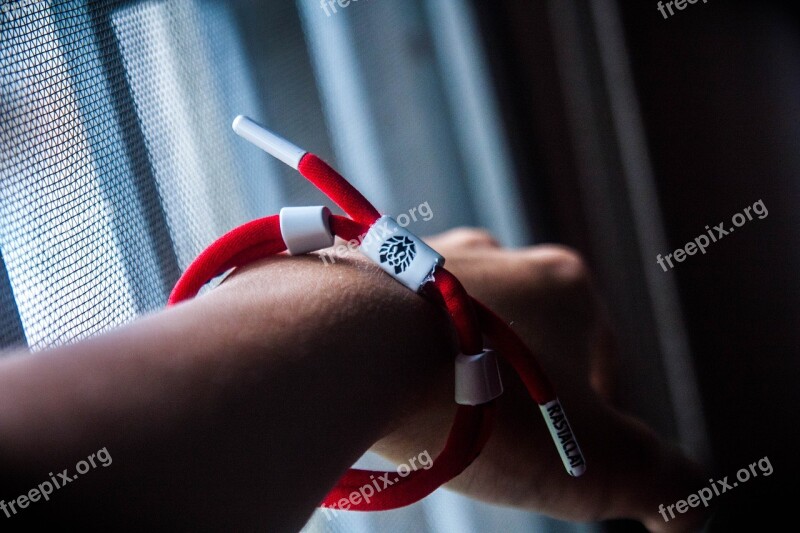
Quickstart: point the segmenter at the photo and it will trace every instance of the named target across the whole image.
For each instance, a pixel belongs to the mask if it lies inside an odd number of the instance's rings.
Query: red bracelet
[[[350,218],[333,215],[324,207],[283,208],[281,213],[252,221],[236,228],[216,240],[191,263],[176,284],[168,300],[169,306],[194,297],[209,280],[231,269],[265,257],[286,251],[298,255],[330,246],[335,236],[359,242],[361,251],[385,271],[413,290],[424,294],[446,308],[455,328],[461,353],[456,359],[456,401],[460,404],[444,448],[428,469],[410,471],[401,477],[388,472],[349,469],[321,503],[322,507],[337,508],[345,501],[349,510],[370,511],[394,509],[417,502],[461,473],[477,458],[491,433],[495,400],[503,391],[494,350],[483,349],[484,336],[519,375],[533,400],[539,405],[563,463],[569,475],[580,476],[585,470],[585,461],[552,385],[529,349],[505,322],[484,305],[469,296],[456,277],[444,268],[444,260],[417,237],[398,225],[389,217],[384,217],[345,179],[318,157],[297,147],[241,115],[233,123],[234,131],[297,170],[342,209]],[[391,481],[355,506],[349,496],[363,487],[376,484],[378,479]]]

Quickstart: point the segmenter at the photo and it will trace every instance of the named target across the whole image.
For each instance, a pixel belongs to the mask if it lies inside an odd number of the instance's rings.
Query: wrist
[[[236,326],[238,339],[251,346],[254,354],[267,360],[290,356],[325,377],[325,391],[338,397],[331,402],[359,415],[358,423],[372,428],[370,439],[374,441],[393,428],[397,420],[420,406],[451,372],[452,361],[456,350],[449,320],[445,312],[427,299],[408,290],[358,254],[350,254],[332,264],[325,264],[315,255],[293,257],[283,256],[263,260],[240,269],[215,291],[215,298],[223,299],[236,308]],[[275,339],[287,335],[291,337],[288,345],[276,350]]]

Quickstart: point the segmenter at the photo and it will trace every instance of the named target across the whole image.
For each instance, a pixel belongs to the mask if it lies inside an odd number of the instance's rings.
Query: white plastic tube
[[[232,126],[234,132],[250,142],[286,164],[297,170],[301,159],[307,152],[285,139],[277,135],[244,115],[239,115],[234,120]]]

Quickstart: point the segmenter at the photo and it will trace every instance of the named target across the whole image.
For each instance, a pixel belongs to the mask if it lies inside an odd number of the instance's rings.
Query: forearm
[[[136,529],[149,523],[213,528],[269,524],[272,530],[297,529],[345,468],[389,429],[409,400],[429,391],[431,382],[446,371],[452,350],[446,321],[439,310],[363,262],[341,262],[324,268],[314,257],[290,258],[281,257],[244,270],[207,295],[170,310],[150,316],[112,333],[34,356],[8,358],[0,361],[0,467],[5,473],[0,498],[10,500],[48,479],[48,472],[60,471],[104,446],[115,461],[108,468],[96,469],[56,493],[49,502],[35,503],[12,518],[21,520],[38,513],[78,515],[81,507],[87,521],[97,524],[101,512],[118,526]],[[110,493],[102,508],[91,508],[98,494]]]

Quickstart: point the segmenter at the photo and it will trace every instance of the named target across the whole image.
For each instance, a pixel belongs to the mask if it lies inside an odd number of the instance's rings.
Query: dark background
[[[797,243],[800,164],[800,23],[791,5],[777,2],[699,2],[665,20],[652,1],[624,0],[619,3],[621,21],[668,247],[664,254],[684,245],[709,226],[725,221],[728,228],[732,216],[761,199],[769,211],[768,217],[748,223],[700,255],[676,265],[674,275],[706,422],[713,479],[734,478],[736,471],[767,455],[775,471],[772,476],[748,481],[717,500],[720,505],[711,529],[722,531],[759,526],[762,530],[774,516],[792,516],[791,500],[796,493],[798,434],[800,317]],[[662,372],[647,346],[653,327],[634,311],[648,297],[641,281],[647,269],[661,269],[640,259],[625,231],[632,215],[624,204],[625,184],[582,162],[568,105],[571,88],[563,74],[563,27],[554,23],[552,6],[545,2],[508,1],[475,4],[487,42],[507,124],[515,141],[515,156],[538,227],[545,228],[546,239],[570,244],[585,253],[609,302],[621,337],[620,403],[641,415],[667,436],[674,436],[674,425],[665,403],[640,406],[648,395],[640,389],[662,390]],[[588,2],[575,2],[576,42],[582,42],[594,113],[586,122],[610,124],[609,76],[598,56],[592,11]],[[601,164],[615,169],[615,148],[601,125],[597,138]],[[586,190],[601,182],[605,188],[594,207],[586,204]],[[597,238],[595,209],[609,222],[603,237]],[[632,525],[616,524],[610,527],[637,529]]]

